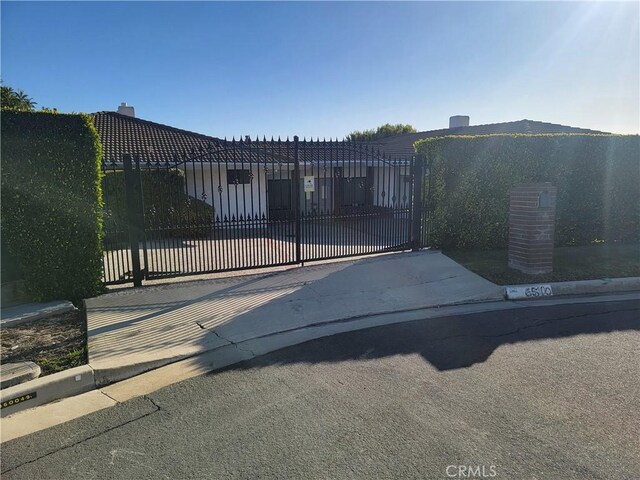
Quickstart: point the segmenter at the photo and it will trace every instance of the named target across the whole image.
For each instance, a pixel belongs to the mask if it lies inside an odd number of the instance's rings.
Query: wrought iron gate
[[[420,157],[392,158],[368,146],[342,141],[300,141],[295,137],[291,140],[221,141],[168,162],[143,162],[126,154],[120,163],[104,164],[103,194],[105,205],[105,236],[104,279],[106,284],[133,282],[136,286],[147,279],[295,264],[317,260],[403,250],[424,246],[424,205],[422,161]]]

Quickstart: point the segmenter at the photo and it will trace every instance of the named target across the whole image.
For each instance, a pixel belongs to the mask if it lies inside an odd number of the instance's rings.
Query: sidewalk
[[[94,371],[98,385],[111,383],[166,364],[206,351],[252,339],[312,326],[371,315],[470,302],[503,299],[504,290],[474,274],[440,253],[426,252],[403,253],[310,266],[273,273],[153,286],[110,293],[87,301],[89,362]]]

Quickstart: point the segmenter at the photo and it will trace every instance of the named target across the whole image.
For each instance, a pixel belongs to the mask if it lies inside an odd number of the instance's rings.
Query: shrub
[[[183,171],[178,170],[142,170],[140,174],[143,197],[145,230],[161,230],[168,235],[182,238],[207,235],[213,227],[214,215],[214,208],[202,200],[190,197],[185,192],[185,183]],[[102,180],[102,185],[105,202],[105,230],[107,247],[115,247],[114,242],[127,240],[127,210],[124,171],[107,171]]]
[[[506,248],[508,240],[508,213],[509,191],[515,184],[547,181],[558,187],[555,239],[557,246],[584,245],[596,242],[638,242],[640,238],[640,137],[616,135],[490,135],[470,137],[455,136],[427,139],[416,143],[416,151],[425,155],[431,171],[431,191],[426,193],[431,199],[430,244],[442,248]]]
[[[82,115],[66,115],[38,112],[3,112],[1,122],[2,143],[1,208],[3,242],[20,267],[25,283],[26,293],[35,300],[40,301],[57,298],[76,300],[98,294],[102,289],[102,202],[100,185],[101,171],[101,148],[97,134],[89,117]]]

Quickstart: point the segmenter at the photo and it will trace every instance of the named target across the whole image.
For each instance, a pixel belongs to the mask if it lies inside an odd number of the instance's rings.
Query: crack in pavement
[[[150,413],[155,413],[162,410],[164,413],[170,414],[167,410],[163,408],[159,405],[148,395],[143,395],[142,397],[146,400],[148,400],[156,409],[156,411]]]
[[[211,332],[219,338],[225,341],[229,342],[230,345],[232,345],[239,350],[249,352],[253,357],[257,356],[253,351],[247,348],[244,348],[240,347],[238,343],[234,342],[229,339],[224,337],[221,335],[215,330],[211,330]],[[259,338],[261,337],[256,337]]]
[[[99,392],[115,402],[116,404],[120,404],[121,402],[112,397],[108,394],[101,390],[99,390]]]
[[[537,328],[557,322],[561,322],[588,317],[594,317],[619,313],[636,312],[637,308],[612,308],[601,311],[590,311],[583,313],[562,316],[558,316],[540,321],[534,318],[529,320],[523,320],[529,322],[517,328],[504,332],[498,332],[493,334],[471,333],[456,335],[445,336],[429,340],[429,343],[437,342],[449,339],[464,337],[493,338],[498,338],[517,334],[524,331]],[[161,411],[171,415],[168,411],[159,405],[148,395],[143,395],[143,398],[153,406],[155,410],[143,414],[120,424],[111,427],[52,451],[38,457],[15,466],[1,472],[3,474],[9,473],[23,466],[37,462],[54,454],[71,448],[125,426]],[[229,344],[234,345],[237,349],[246,351],[255,357],[255,353],[224,337],[212,329],[212,333]],[[479,325],[475,328],[487,328],[486,325]],[[103,392],[100,392],[108,397],[113,398]]]
[[[431,339],[428,343],[432,343],[440,341],[458,338],[499,338],[517,334],[525,330],[537,328],[555,322],[597,315],[605,315],[614,313],[635,312],[637,308],[629,309],[617,309],[598,312],[589,312],[580,314],[551,318],[544,321],[532,324],[524,325],[516,329],[501,333],[497,333],[489,335],[475,334],[464,334],[445,336]],[[275,336],[276,335],[311,328],[316,328],[337,323],[343,323],[358,319],[361,317],[355,317],[335,321],[323,322],[297,327],[256,337],[249,340],[258,340]],[[214,330],[210,331],[221,339],[241,350],[248,352],[254,357],[259,356],[254,352],[247,348],[242,348],[239,344],[224,337]]]
[[[112,431],[125,426],[154,414],[160,411],[161,407],[156,404],[149,396],[145,395],[142,397],[149,401],[156,409],[152,411],[118,425],[114,426],[90,436],[77,441],[71,444],[50,452],[38,457],[6,470],[2,470],[0,473],[5,474],[13,471],[23,466],[31,464],[57,453],[74,447],[88,441],[99,437]]]

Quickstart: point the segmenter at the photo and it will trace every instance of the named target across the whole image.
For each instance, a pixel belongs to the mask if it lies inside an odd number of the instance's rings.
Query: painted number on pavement
[[[0,405],[0,408],[6,408],[26,401],[31,400],[37,397],[37,393],[36,392],[32,392],[27,394],[7,400],[3,401]]]
[[[523,286],[507,287],[506,291],[508,299],[521,299],[541,297],[553,296],[553,293],[551,285],[531,285],[527,286]]]
[[[530,297],[552,296],[552,291],[551,286],[547,285],[539,285],[537,286],[526,287],[525,292],[525,296]]]

